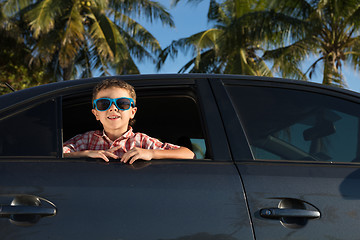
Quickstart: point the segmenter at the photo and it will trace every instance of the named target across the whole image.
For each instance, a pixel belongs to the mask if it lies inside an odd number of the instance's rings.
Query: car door
[[[231,159],[220,117],[210,87],[206,81],[180,80],[171,84],[170,89],[183,88],[193,89],[199,109],[208,156],[203,159],[185,160],[153,160],[149,162],[136,162],[132,165],[115,162],[106,163],[100,160],[88,159],[62,159],[60,155],[59,133],[66,132],[67,122],[58,119],[64,109],[59,105],[60,97],[28,103],[15,111],[2,113],[0,125],[2,132],[7,132],[0,139],[2,149],[0,160],[0,218],[0,239],[116,239],[131,240],[146,239],[150,240],[161,239],[222,239],[226,240],[245,239],[253,239],[246,201],[238,172]],[[133,84],[146,97],[147,89],[151,89],[148,78],[143,89],[141,80]],[[83,126],[88,124],[72,111],[73,121],[81,119]],[[70,86],[66,91],[61,90],[63,97],[73,94]],[[161,83],[155,89],[159,89],[166,84]],[[77,86],[76,91],[81,93],[81,88]],[[64,129],[58,128],[62,123]],[[24,131],[19,133],[16,129]]]
[[[360,169],[359,165],[360,115],[359,95],[346,91],[323,87],[313,84],[296,84],[290,81],[252,80],[246,79],[242,81],[225,80],[212,83],[218,99],[223,99],[220,105],[224,122],[233,122],[231,128],[226,128],[232,152],[243,181],[254,229],[256,239],[359,239],[360,231],[357,226],[360,221]],[[237,146],[240,142],[238,137],[246,135],[252,157],[248,157],[247,153],[237,151]]]

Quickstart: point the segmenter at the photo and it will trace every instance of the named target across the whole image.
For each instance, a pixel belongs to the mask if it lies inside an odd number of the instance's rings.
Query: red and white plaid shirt
[[[125,134],[114,141],[110,140],[106,135],[104,131],[99,130],[86,132],[87,133],[77,135],[64,143],[63,146],[63,152],[67,153],[88,150],[105,150],[119,146],[123,147],[114,152],[117,156],[122,157],[124,153],[125,153],[135,147],[146,149],[160,149],[164,150],[171,149],[177,149],[181,147],[179,146],[168,143],[163,143],[156,138],[152,138],[145,134],[141,133],[133,133],[131,126]]]

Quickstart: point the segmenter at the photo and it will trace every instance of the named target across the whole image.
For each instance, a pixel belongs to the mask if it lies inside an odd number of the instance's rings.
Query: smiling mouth
[[[110,116],[106,118],[113,120],[114,119],[119,119],[121,117],[119,116]]]

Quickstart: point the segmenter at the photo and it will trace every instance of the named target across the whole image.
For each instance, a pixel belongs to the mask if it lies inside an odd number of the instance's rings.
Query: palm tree
[[[157,66],[159,70],[168,57],[175,58],[179,50],[186,52],[190,50],[193,57],[186,65],[181,68],[179,72],[184,72],[188,70],[192,72],[224,73],[268,76],[272,74],[264,61],[260,56],[263,52],[262,43],[264,39],[250,28],[249,27],[247,13],[262,9],[264,5],[257,3],[260,1],[242,0],[227,0],[217,4],[216,0],[211,0],[208,13],[208,18],[209,22],[213,23],[213,28],[207,30],[182,39],[174,41],[167,47],[162,52],[159,56],[159,60]],[[200,0],[192,0],[196,2]]]
[[[290,1],[286,0],[250,1],[250,5],[242,4],[242,0],[224,0],[222,6],[239,6],[248,14],[236,15],[235,7],[223,13],[233,13],[233,15],[225,14],[231,20],[228,22],[220,20],[215,28],[193,36],[175,41],[164,51],[158,64],[159,68],[168,56],[175,57],[179,49],[188,50],[192,47],[197,54],[195,58],[185,66],[182,71],[195,63],[195,67],[192,71],[196,70],[201,71],[200,60],[206,53],[203,49],[208,49],[212,56],[218,56],[223,53],[227,56],[231,57],[231,47],[235,53],[241,49],[246,49],[251,51],[242,51],[242,56],[252,56],[250,45],[259,54],[265,49],[264,56],[255,58],[271,63],[273,72],[277,72],[283,76],[303,80],[311,78],[322,63],[323,69],[323,84],[336,85],[342,87],[347,85],[342,73],[343,64],[349,64],[356,70],[360,70],[360,0],[304,0]],[[209,62],[201,61],[206,66],[210,66],[217,60],[217,67],[227,63],[237,70],[242,69],[239,61],[227,62],[227,59],[211,57]],[[215,1],[211,0],[209,15],[209,19],[213,20],[222,15],[220,11],[216,13],[211,6],[216,6]],[[315,60],[306,71],[302,71],[302,65],[310,56],[316,56]],[[210,33],[216,37],[217,42],[211,42],[214,38],[206,38]],[[199,2],[203,0],[187,0],[187,2]],[[245,42],[241,41],[247,36],[251,37]],[[206,46],[204,39],[209,39]],[[242,61],[246,64],[252,61]],[[239,72],[247,74],[246,70]],[[175,4],[181,0],[174,0]],[[222,41],[228,38],[228,42]]]
[[[154,60],[154,55],[162,49],[154,36],[138,23],[137,19],[145,18],[150,21],[159,20],[165,25],[174,26],[173,20],[167,11],[158,3],[150,0],[36,0],[26,0],[22,1],[14,0],[3,0],[3,11],[9,18],[17,15],[22,16],[31,30],[31,38],[35,40],[31,45],[33,60],[46,65],[49,71],[59,78],[66,80],[77,75],[81,77],[90,77],[95,69],[105,75],[109,74],[109,70],[113,70],[118,74],[124,74],[139,73],[138,69],[134,62],[134,58],[141,60],[145,58]]]
[[[274,60],[274,65],[283,75],[287,76],[292,73],[296,72],[300,73],[299,65],[311,54],[317,57],[305,73],[311,78],[319,65],[319,63],[323,63],[323,84],[336,85],[341,87],[346,86],[342,72],[342,67],[344,63],[351,64],[357,71],[360,66],[360,0],[350,0],[346,1],[340,0],[299,0],[295,1],[279,0],[274,0],[270,2],[268,11],[261,13],[262,17],[259,16],[258,21],[265,23],[262,30],[266,33],[275,32],[279,34],[279,41],[282,45],[266,52],[264,58]],[[300,74],[300,78],[306,78]]]
[[[41,66],[36,66],[30,62],[31,57],[30,50],[25,42],[26,41],[23,37],[26,33],[27,29],[21,26],[21,19],[18,17],[8,18],[0,12],[0,95],[10,92],[14,89],[17,90],[27,87],[38,85],[43,83],[47,80],[44,75],[44,72]],[[3,3],[0,1],[0,8],[2,8]]]

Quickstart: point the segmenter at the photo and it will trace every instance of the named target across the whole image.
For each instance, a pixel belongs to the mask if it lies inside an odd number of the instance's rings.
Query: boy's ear
[[[96,118],[96,120],[99,120],[98,113],[95,109],[93,109],[91,110],[94,115]]]
[[[132,111],[131,114],[132,112],[131,119],[133,119],[134,118],[137,111],[137,107],[132,107],[131,110]]]

